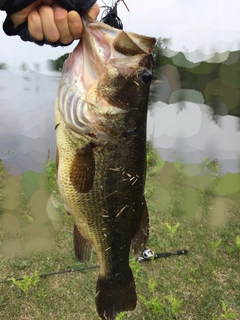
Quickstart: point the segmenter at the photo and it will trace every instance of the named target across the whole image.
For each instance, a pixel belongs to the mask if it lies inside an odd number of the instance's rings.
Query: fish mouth
[[[96,137],[105,142],[110,141],[116,142],[116,139],[104,128],[102,119],[107,115],[120,115],[128,112],[128,104],[124,103],[117,103],[108,96],[117,96],[120,82],[115,80],[121,77],[127,79],[144,70],[152,68],[152,57],[146,64],[146,57],[150,57],[150,53],[155,43],[155,38],[152,38],[127,32],[113,28],[105,24],[91,18],[87,15],[82,15],[83,29],[82,38],[74,50],[64,64],[62,77],[59,88],[57,101],[59,110],[62,115],[66,125],[75,132],[82,135],[91,135]]]
[[[114,28],[93,19],[87,15],[83,15],[82,19],[83,23],[83,29],[82,44],[83,54],[85,59],[84,64],[84,72],[90,76],[92,75],[91,79],[89,82],[90,77],[86,77],[84,82],[86,89],[96,79],[105,72],[111,66],[115,67],[121,75],[127,77],[133,73],[141,64],[140,62],[146,55],[150,55],[156,40],[152,38],[128,32]]]

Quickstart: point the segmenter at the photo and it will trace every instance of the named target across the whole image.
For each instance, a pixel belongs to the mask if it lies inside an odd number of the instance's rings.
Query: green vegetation
[[[70,53],[66,53],[55,60],[47,60],[47,62],[49,66],[50,69],[56,71],[62,71],[64,61],[68,58],[69,54]]]
[[[154,65],[155,69],[156,69],[166,64],[166,58],[164,54],[166,49],[170,42],[170,39],[159,37],[161,38],[158,38],[154,47],[153,50]]]
[[[24,274],[23,279],[19,280],[17,280],[14,278],[12,278],[12,280],[13,284],[17,286],[20,289],[27,295],[30,287],[35,286],[36,286],[40,279],[39,275],[37,271],[36,270],[33,276],[29,276],[25,275]]]
[[[134,311],[119,314],[116,320],[177,320],[187,319],[202,320],[240,319],[240,278],[239,274],[240,254],[240,206],[239,197],[240,187],[231,194],[219,194],[222,178],[218,173],[218,163],[207,158],[202,165],[184,165],[183,159],[179,158],[178,162],[172,163],[162,161],[149,143],[148,148],[148,166],[146,184],[146,198],[149,210],[151,225],[149,246],[155,253],[183,249],[189,249],[188,256],[175,256],[148,262],[139,262],[131,255],[130,264],[136,280],[138,296],[138,305]],[[46,219],[42,210],[40,219],[33,211],[33,221],[23,224],[15,231],[7,229],[0,223],[0,258],[1,280],[7,279],[11,280],[0,284],[0,318],[13,320],[30,319],[82,319],[99,319],[96,313],[94,300],[96,280],[98,275],[98,269],[88,269],[83,272],[67,273],[39,279],[39,274],[97,264],[97,258],[95,253],[90,264],[80,264],[74,256],[72,240],[73,220],[63,212],[62,207],[58,206],[60,221],[57,229],[53,229],[50,218]],[[37,182],[41,192],[51,191],[53,196],[57,195],[55,179],[55,163],[49,162],[42,177],[32,175],[30,179],[36,179],[30,186],[35,190]],[[4,246],[18,243],[25,249],[29,239],[43,239],[42,231],[49,237],[50,245],[43,249],[31,251],[23,249],[21,253],[11,255],[4,251]],[[25,204],[20,206],[16,215],[19,220],[24,216],[27,205],[33,205],[38,191],[31,194],[26,187],[29,176],[25,176],[20,184],[28,194]],[[27,233],[30,227],[35,231],[31,234]],[[12,280],[23,276],[23,281]],[[202,175],[196,175],[201,171]]]
[[[52,162],[50,161],[46,163],[45,168],[45,186],[48,192],[55,193],[57,193],[56,173],[56,166],[55,162]]]
[[[165,224],[167,228],[170,235],[171,240],[172,242],[173,237],[180,225],[178,222],[176,225],[172,226],[169,225],[167,221]]]
[[[146,145],[147,157],[147,168],[149,176],[154,175],[154,172],[159,170],[160,169],[164,166],[165,161],[160,158],[156,149],[154,149],[151,141],[149,140]]]
[[[0,70],[6,70],[7,68],[7,67],[6,63],[0,62]]]
[[[219,114],[223,115],[227,114],[240,117],[240,99],[239,95],[240,83],[240,69],[239,50],[223,55],[216,53],[212,59],[208,61],[201,61],[194,63],[188,60],[183,52],[179,52],[172,56],[167,56],[167,46],[171,40],[159,38],[153,50],[154,62],[154,74],[150,94],[150,102],[152,103],[161,100],[165,102],[169,102],[170,97],[161,96],[162,85],[162,75],[168,78],[168,81],[172,82],[172,77],[174,77],[175,88],[170,89],[175,90],[181,89],[177,96],[175,94],[172,103],[183,101],[187,101],[203,103],[209,105],[212,109],[212,119],[217,122]],[[199,93],[197,101],[193,101],[194,90]],[[192,94],[186,92],[192,89]],[[185,93],[182,89],[186,89]]]

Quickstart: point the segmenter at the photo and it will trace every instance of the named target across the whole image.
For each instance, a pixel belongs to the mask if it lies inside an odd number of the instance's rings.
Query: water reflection
[[[1,205],[3,212],[1,219],[1,229],[4,234],[13,233],[17,235],[17,239],[13,239],[9,235],[9,240],[4,241],[0,251],[5,256],[45,249],[51,246],[51,238],[58,226],[59,214],[49,193],[45,190],[42,172],[47,159],[55,160],[54,106],[57,89],[60,77],[60,73],[53,73],[49,76],[31,71],[22,75],[18,75],[7,70],[0,70],[0,158],[9,173],[4,190],[4,200]]]
[[[159,101],[151,105],[148,120],[148,139],[151,138],[161,157],[168,161],[175,161],[176,153],[182,156],[186,163],[201,163],[205,157],[216,158],[221,162],[221,174],[229,172],[238,173],[238,156],[240,152],[240,139],[238,118],[229,115],[219,116],[216,124],[211,118],[212,108],[204,104],[204,99],[201,93],[195,90],[179,89],[180,84],[173,66],[164,68],[159,87],[158,97]],[[34,172],[42,172],[50,149],[50,158],[55,160],[54,104],[58,85],[61,73],[52,73],[52,75],[46,75],[31,71],[22,75],[18,75],[7,70],[0,70],[0,157],[12,175],[19,175],[30,170]],[[221,110],[224,114],[224,105]]]
[[[47,159],[55,160],[54,105],[60,76],[59,72],[46,75],[31,71],[22,75],[18,75],[7,70],[0,70],[0,158],[9,172],[5,193],[5,199],[2,205],[4,213],[1,217],[1,229],[5,232],[17,232],[22,240],[10,240],[5,243],[0,250],[3,255],[8,255],[51,247],[51,238],[59,224],[59,215],[55,199],[45,191],[42,172]],[[152,140],[154,146],[158,151],[162,159],[171,162],[181,159],[185,164],[185,170],[188,176],[188,193],[196,192],[195,188],[204,187],[207,182],[206,173],[199,164],[207,157],[211,159],[218,159],[220,166],[220,172],[223,177],[220,189],[220,195],[239,192],[239,180],[230,174],[239,172],[238,159],[240,152],[239,118],[228,115],[224,104],[221,105],[221,115],[217,117],[217,121],[213,121],[212,108],[204,103],[203,95],[195,89],[181,89],[180,79],[174,67],[165,67],[157,83],[152,84],[159,90],[154,98],[156,102],[151,104],[148,119],[148,139]],[[170,203],[170,196],[164,188],[164,173],[171,181],[168,171],[169,163],[166,162],[162,172],[162,189],[158,191],[164,195],[164,199]],[[26,205],[24,217],[20,216],[19,209],[23,201],[26,197]],[[221,202],[229,199],[222,198],[219,203],[216,203],[217,208],[222,206]],[[191,211],[197,212],[198,206],[196,201],[196,209],[191,207]]]
[[[150,113],[148,120],[148,135],[152,140],[160,155],[163,159],[172,162],[176,161],[179,155],[186,165],[186,163],[194,163],[201,164],[205,158],[218,159],[220,166],[220,174],[223,175],[229,172],[236,173],[240,171],[239,163],[240,147],[240,142],[239,119],[233,116],[218,116],[217,123],[212,120],[212,111],[211,107],[199,103],[195,103],[188,101],[184,101],[171,104],[166,104],[160,101],[153,104],[153,109]],[[191,94],[194,95],[194,89]]]
[[[30,170],[41,173],[48,154],[48,149],[52,160],[55,156],[54,116],[54,105],[60,74],[56,73],[51,76],[45,75],[31,71],[24,75],[18,75],[4,69],[0,73],[0,85],[1,89],[0,100],[0,157],[10,173],[17,176]]]

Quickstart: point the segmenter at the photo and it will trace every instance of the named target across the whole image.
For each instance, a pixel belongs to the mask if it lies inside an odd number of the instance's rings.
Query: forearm
[[[79,12],[84,12],[88,10],[93,6],[96,1],[97,0],[56,0],[57,3],[69,11],[71,10],[75,10]],[[25,8],[27,1],[27,6],[36,0],[29,1],[23,0],[11,0],[13,1],[7,0],[0,0],[0,10],[7,10],[7,12],[11,12],[12,13],[18,11],[19,11]]]

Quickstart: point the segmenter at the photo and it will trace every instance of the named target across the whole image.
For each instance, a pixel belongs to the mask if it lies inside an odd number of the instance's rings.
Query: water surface
[[[4,212],[0,219],[1,229],[5,232],[15,233],[21,240],[6,240],[0,249],[0,254],[9,255],[44,249],[51,246],[51,238],[58,227],[60,218],[55,199],[45,190],[43,178],[43,170],[47,159],[55,160],[54,104],[61,73],[51,73],[47,75],[31,71],[21,74],[17,74],[7,70],[0,70],[0,158],[7,169],[9,174],[6,187],[4,191],[5,197],[2,207]],[[218,159],[220,166],[220,184],[219,193],[223,204],[239,199],[239,192],[240,186],[238,157],[240,152],[239,118],[227,115],[219,116],[216,124],[211,117],[211,107],[204,105],[204,100],[200,93],[194,90],[189,90],[184,92],[186,99],[181,101],[176,97],[176,92],[180,90],[178,84],[173,91],[172,85],[163,74],[160,89],[159,100],[151,105],[148,117],[148,139],[151,139],[160,156],[166,163],[162,170],[168,172],[169,162],[182,161],[185,165],[185,170],[188,176],[188,186],[186,190],[196,193],[196,188],[203,188],[209,185],[209,179],[204,178],[208,174],[201,164],[207,156],[210,160]],[[160,196],[164,192],[163,200],[169,199],[168,205],[172,196],[164,186],[159,190],[155,190]],[[28,211],[24,218],[19,214],[24,195],[28,206]],[[190,211],[193,216],[198,209],[199,204],[194,204]],[[170,169],[175,172],[174,164]]]

